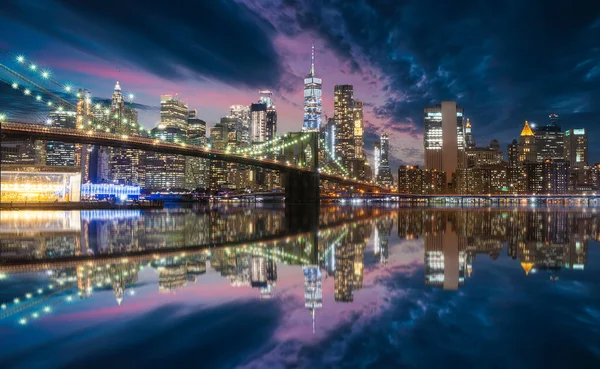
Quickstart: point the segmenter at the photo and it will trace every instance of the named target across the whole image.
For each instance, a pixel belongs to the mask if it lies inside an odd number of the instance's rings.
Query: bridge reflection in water
[[[260,298],[270,298],[275,294],[279,265],[294,265],[305,269],[306,305],[312,310],[322,307],[321,277],[334,277],[334,300],[339,303],[353,302],[356,291],[362,290],[365,262],[385,266],[390,261],[391,247],[401,251],[406,240],[422,242],[424,283],[454,291],[476,274],[473,263],[477,255],[486,254],[494,260],[503,255],[518,262],[525,275],[547,270],[551,279],[557,279],[559,270],[586,270],[588,241],[600,239],[598,216],[595,211],[580,209],[538,208],[534,209],[464,208],[320,207],[299,208],[268,207],[170,208],[154,211],[109,211],[3,212],[0,222],[0,278],[4,284],[16,283],[32,273],[40,273],[35,284],[1,302],[0,318],[17,317],[21,325],[50,312],[60,305],[86,299],[103,291],[111,291],[119,305],[126,299],[134,299],[139,273],[149,267],[157,272],[159,292],[176,291],[194,283],[209,271],[229,280],[232,287],[256,288]]]

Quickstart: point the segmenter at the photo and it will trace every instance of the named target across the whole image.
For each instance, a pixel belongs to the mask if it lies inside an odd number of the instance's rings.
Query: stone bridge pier
[[[285,204],[318,204],[320,197],[320,182],[318,168],[318,132],[310,132],[308,139],[303,140],[299,140],[300,134],[288,134],[287,139],[301,141],[297,144],[291,146],[285,150],[284,154],[287,160],[305,164],[312,171],[306,172],[291,169],[282,173],[283,185],[285,189]]]

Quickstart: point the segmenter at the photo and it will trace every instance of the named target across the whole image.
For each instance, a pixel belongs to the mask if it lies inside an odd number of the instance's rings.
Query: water
[[[91,368],[174,367],[225,368],[236,367],[385,368],[389,367],[516,368],[600,368],[600,223],[598,214],[591,208],[565,208],[473,209],[366,207],[282,208],[260,207],[170,208],[158,211],[112,211],[2,212],[0,219],[0,304],[0,368],[82,367]]]

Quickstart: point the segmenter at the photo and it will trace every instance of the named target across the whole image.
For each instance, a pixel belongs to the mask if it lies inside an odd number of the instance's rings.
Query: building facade
[[[586,128],[580,129],[572,129],[566,130],[564,135],[565,145],[565,160],[569,162],[571,168],[582,168],[588,165],[588,138]]]
[[[453,176],[458,168],[464,167],[464,152],[465,146],[463,120],[463,109],[457,106],[455,101],[443,101],[441,104],[424,109],[424,148],[425,156],[424,161],[426,169],[441,171],[445,172],[447,185],[451,185]]]

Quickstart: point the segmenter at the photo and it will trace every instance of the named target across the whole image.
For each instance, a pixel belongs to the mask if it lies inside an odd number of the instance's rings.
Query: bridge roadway
[[[275,170],[287,173],[292,172],[307,174],[314,173],[312,168],[269,159],[256,158],[245,154],[235,154],[224,151],[180,143],[170,143],[155,139],[101,132],[93,130],[71,129],[48,127],[38,124],[14,122],[1,122],[0,127],[2,136],[12,136],[43,140],[57,141],[81,144],[88,144],[120,148],[125,148],[202,158],[229,162]],[[342,176],[328,174],[319,172],[319,180],[333,181],[340,184],[366,190],[384,192],[390,190],[367,182],[353,180]]]

